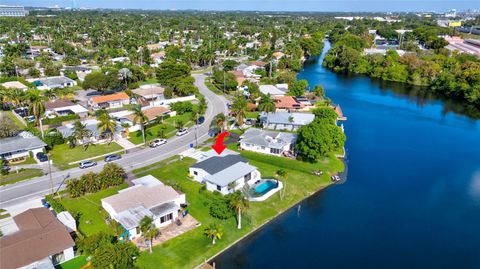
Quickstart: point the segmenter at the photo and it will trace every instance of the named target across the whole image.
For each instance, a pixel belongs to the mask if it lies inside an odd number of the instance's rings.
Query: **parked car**
[[[167,140],[165,139],[157,139],[155,140],[151,142],[150,142],[149,146],[152,148],[154,148],[167,143]]]
[[[197,121],[197,124],[200,125],[204,123],[205,121],[205,117],[204,116],[200,116]]]
[[[109,162],[121,159],[121,155],[113,154],[111,155],[106,156],[104,160],[105,162]]]
[[[36,154],[36,158],[41,162],[43,162],[48,161],[48,157],[45,153],[41,152],[39,152]]]
[[[188,133],[188,130],[184,128],[183,128],[179,130],[178,130],[176,134],[178,136],[182,136]]]
[[[79,163],[79,168],[83,169],[95,166],[96,165],[98,164],[94,161],[88,160],[87,161],[83,161]]]
[[[28,116],[24,119],[26,119],[26,121],[32,123],[30,122],[35,122],[35,117],[33,116]]]
[[[28,114],[28,108],[24,107],[20,108],[14,109],[14,112],[20,116],[21,117],[26,117]]]

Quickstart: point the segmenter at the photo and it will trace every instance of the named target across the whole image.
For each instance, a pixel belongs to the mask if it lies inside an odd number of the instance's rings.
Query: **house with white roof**
[[[57,76],[53,77],[50,77],[31,79],[26,80],[32,83],[40,90],[48,90],[58,88],[62,88],[71,87],[77,85],[76,81],[64,76]]]
[[[255,128],[250,128],[241,136],[240,145],[240,149],[247,150],[270,155],[281,156],[285,154],[289,154],[293,151],[294,145],[297,139],[297,135],[292,133],[282,132],[277,132],[268,130],[264,130]]]
[[[186,204],[186,199],[185,194],[178,192],[171,187],[167,186],[151,175],[148,175],[132,181],[134,186],[121,190],[117,194],[108,197],[101,200],[102,207],[107,211],[111,218],[118,222],[128,233],[129,239],[141,236],[141,232],[139,226],[141,220],[146,216],[152,217],[155,227],[159,228],[164,227],[175,222],[177,218],[182,205]]]
[[[26,158],[30,156],[30,151],[34,157],[39,152],[43,152],[46,145],[43,141],[29,132],[24,131],[13,137],[9,137],[0,139],[0,158],[10,161],[11,160],[13,161],[17,159]]]
[[[45,109],[45,116],[50,118],[58,116],[64,116],[68,115],[75,114],[82,118],[88,117],[88,111],[86,108],[67,99],[57,99],[55,100],[50,100],[44,103]]]
[[[28,90],[28,86],[27,86],[22,83],[18,81],[7,81],[9,82],[0,83],[0,85],[8,89],[20,89],[24,91]]]
[[[237,154],[231,154],[227,155],[221,155],[213,156],[198,162],[189,168],[189,174],[195,181],[206,184],[207,191],[217,191],[224,195],[240,190],[246,185],[250,186],[261,180],[261,175],[255,166],[249,165],[246,159]]]
[[[263,128],[277,130],[287,130],[292,131],[296,130],[302,126],[309,124],[315,119],[315,115],[311,113],[293,113],[281,111],[282,112],[271,112],[267,113],[263,112],[260,115],[260,123],[262,124]]]
[[[266,95],[277,96],[285,96],[287,93],[288,89],[288,85],[287,84],[287,88],[283,87],[283,83],[282,86],[282,88],[280,88],[275,85],[259,85],[259,88],[260,92]]]

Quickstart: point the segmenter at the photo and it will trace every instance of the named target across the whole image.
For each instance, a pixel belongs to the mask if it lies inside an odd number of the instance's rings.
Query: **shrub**
[[[171,110],[175,111],[180,115],[184,114],[188,112],[192,112],[194,108],[193,104],[189,102],[177,102],[172,104],[171,105]]]
[[[209,212],[212,217],[223,220],[229,219],[235,215],[233,210],[232,209],[229,205],[228,200],[223,197],[215,195],[213,195],[218,197],[215,197],[210,204],[210,207]]]
[[[74,198],[82,196],[88,193],[94,193],[99,191],[110,187],[119,185],[123,183],[126,176],[125,170],[116,164],[112,163],[107,163],[99,174],[92,172],[83,175],[78,179],[72,179],[67,182],[67,189],[70,195],[70,197]]]
[[[85,255],[92,255],[95,251],[97,249],[103,246],[111,244],[115,242],[116,241],[115,237],[111,235],[104,232],[99,232],[97,233],[92,235],[88,237],[80,238],[77,241],[77,245],[79,250]]]
[[[44,141],[48,146],[51,150],[55,145],[59,145],[65,143],[65,141],[61,133],[60,133],[56,131],[54,132],[50,132],[45,136]]]
[[[49,195],[45,197],[45,199],[55,211],[55,212],[59,213],[60,212],[65,211],[64,205],[60,203],[56,200],[50,195]]]

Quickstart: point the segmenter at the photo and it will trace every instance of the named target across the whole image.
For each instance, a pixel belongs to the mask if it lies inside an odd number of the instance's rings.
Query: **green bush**
[[[72,179],[67,181],[67,190],[69,193],[70,197],[74,198],[82,196],[88,193],[94,193],[99,191],[110,187],[119,185],[123,183],[126,176],[125,170],[116,164],[114,163],[107,163],[99,174],[92,172],[83,175],[78,179]]]
[[[65,141],[61,133],[60,133],[56,131],[54,132],[49,132],[49,133],[45,135],[44,141],[48,146],[51,149],[56,145],[64,144],[65,142]]]
[[[210,203],[210,205],[209,212],[212,217],[223,220],[229,219],[235,215],[233,210],[232,209],[229,205],[228,200],[223,197],[220,195],[215,195],[215,194],[212,196],[216,196]]]
[[[175,111],[180,115],[184,114],[188,112],[192,112],[194,108],[193,104],[189,102],[177,102],[175,103],[170,104],[172,112],[173,111]]]
[[[56,200],[50,195],[49,195],[45,197],[45,199],[55,211],[56,212],[58,213],[66,210],[63,205]]]
[[[59,124],[65,121],[67,121],[79,119],[79,116],[75,114],[71,114],[71,115],[62,116],[53,118],[47,118],[42,120],[42,123],[46,125],[54,125]]]

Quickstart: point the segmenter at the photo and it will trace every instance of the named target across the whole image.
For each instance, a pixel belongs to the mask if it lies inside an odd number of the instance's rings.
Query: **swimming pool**
[[[258,194],[263,195],[273,189],[277,187],[277,183],[273,181],[268,180],[255,187],[255,192]]]

